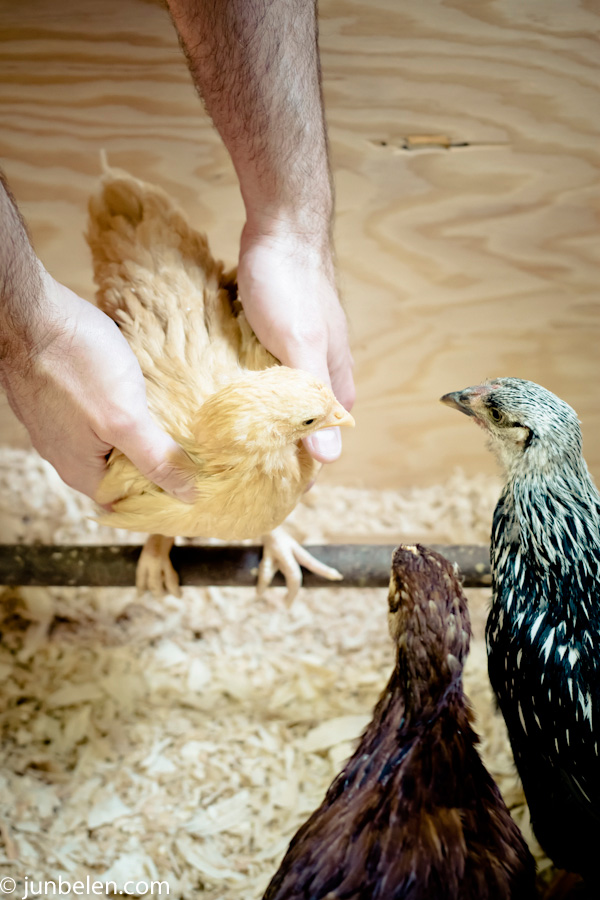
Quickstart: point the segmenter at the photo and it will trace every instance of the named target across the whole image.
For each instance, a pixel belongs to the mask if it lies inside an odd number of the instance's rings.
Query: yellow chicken
[[[237,294],[235,271],[225,272],[223,264],[213,259],[205,237],[194,230],[162,189],[140,182],[125,173],[107,170],[99,194],[90,200],[87,240],[92,251],[98,306],[116,321],[136,354],[144,375],[149,406],[154,418],[185,450],[189,459],[188,473],[198,493],[193,505],[177,500],[147,480],[123,454],[114,449],[95,500],[112,508],[98,519],[101,523],[134,531],[151,532],[137,567],[137,588],[178,593],[179,581],[168,557],[176,535],[226,539],[262,538],[264,549],[258,585],[260,592],[267,586],[278,567],[284,574],[291,600],[301,584],[300,564],[329,579],[341,578],[337,571],[318,562],[279,527],[316,475],[319,466],[306,451],[301,439],[324,427],[355,424],[352,417],[335,398],[331,390],[309,374],[282,366],[259,342],[247,322]]]

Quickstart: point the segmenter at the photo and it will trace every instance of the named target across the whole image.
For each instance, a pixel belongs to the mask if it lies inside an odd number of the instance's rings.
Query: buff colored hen
[[[87,239],[92,251],[98,306],[117,322],[136,355],[144,373],[150,410],[158,423],[183,447],[189,458],[188,474],[197,489],[197,500],[191,505],[180,502],[147,480],[122,453],[116,450],[109,456],[109,468],[95,499],[113,508],[99,519],[104,524],[135,531],[151,532],[138,565],[137,581],[139,589],[178,592],[179,582],[168,557],[176,535],[236,540],[262,537],[264,546],[258,589],[266,587],[278,567],[285,575],[291,600],[302,582],[299,563],[331,580],[342,576],[318,562],[278,526],[293,509],[319,469],[301,440],[321,428],[355,423],[328,388],[307,373],[281,366],[259,342],[248,324],[238,298],[235,274],[213,259],[205,237],[194,230],[162,190],[110,169],[103,179],[99,194],[91,199]]]

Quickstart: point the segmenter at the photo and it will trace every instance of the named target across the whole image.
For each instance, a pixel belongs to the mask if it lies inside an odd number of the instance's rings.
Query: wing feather
[[[246,320],[238,297],[234,271],[225,272],[223,264],[213,259],[206,237],[192,228],[183,214],[160,188],[146,184],[125,173],[108,169],[102,180],[99,193],[90,200],[87,239],[92,251],[98,306],[118,324],[138,359],[146,381],[149,406],[156,419],[173,434],[187,434],[192,415],[206,398],[247,369],[262,369],[276,362],[257,340]]]

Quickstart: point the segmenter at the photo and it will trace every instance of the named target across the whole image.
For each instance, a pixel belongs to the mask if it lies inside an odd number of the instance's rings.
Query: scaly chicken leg
[[[286,601],[289,606],[297,595],[302,583],[301,565],[310,571],[328,580],[342,580],[343,576],[339,571],[321,562],[314,557],[281,527],[277,527],[269,534],[263,536],[263,554],[259,568],[257,587],[258,597],[263,596],[277,571],[281,571],[286,581],[287,590]]]
[[[302,574],[300,566],[328,580],[341,580],[343,577],[339,571],[321,562],[312,555],[281,527],[277,527],[263,538],[263,554],[259,568],[257,587],[257,596],[262,597],[271,583],[277,571],[281,571],[285,579],[287,588],[286,601],[289,606],[297,595],[302,584]],[[162,597],[165,592],[180,597],[181,591],[178,575],[171,562],[170,554],[175,538],[154,534],[148,537],[140,555],[136,572],[136,586],[139,593],[148,590],[156,597]]]
[[[181,596],[179,578],[171,562],[170,553],[174,543],[174,538],[152,533],[147,539],[141,553],[136,570],[136,586],[139,593],[149,590],[156,597],[161,597],[166,592],[177,597]]]

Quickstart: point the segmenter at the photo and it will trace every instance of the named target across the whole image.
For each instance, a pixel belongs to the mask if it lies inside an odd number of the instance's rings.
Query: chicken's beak
[[[452,407],[469,416],[476,416],[470,405],[471,400],[478,390],[475,388],[467,388],[462,391],[451,392],[441,397],[440,402]]]
[[[355,421],[352,415],[339,403],[337,403],[325,420],[319,425],[319,430],[330,427],[339,426],[344,426],[355,427]]]

